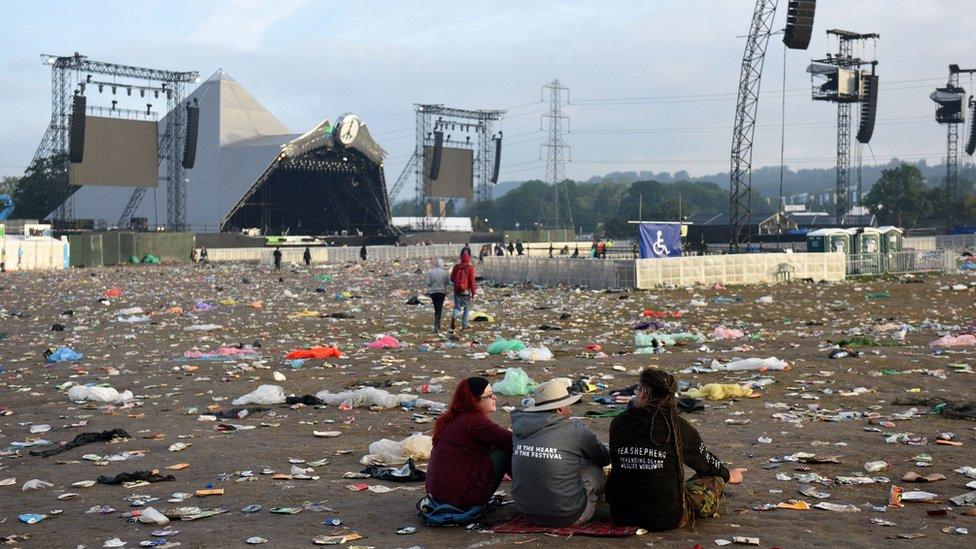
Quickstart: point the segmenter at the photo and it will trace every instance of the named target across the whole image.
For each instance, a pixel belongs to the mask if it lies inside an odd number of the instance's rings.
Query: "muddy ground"
[[[542,546],[557,540],[544,535],[500,535],[481,530],[424,528],[413,505],[424,494],[422,485],[343,479],[343,473],[363,470],[359,462],[372,441],[431,431],[432,423],[415,423],[412,411],[271,406],[271,411],[219,422],[200,420],[200,414],[230,409],[232,400],[267,382],[299,395],[368,384],[394,383],[394,392],[408,392],[433,378],[453,377],[443,383],[450,392],[458,379],[491,369],[520,366],[539,382],[555,376],[588,376],[604,386],[577,405],[578,414],[608,409],[589,398],[634,383],[637,369],[652,364],[676,373],[702,360],[776,356],[791,363],[791,370],[761,374],[774,380],[757,398],[708,402],[705,413],[688,415],[712,450],[730,466],[749,468],[744,484],[729,489],[727,516],[700,521],[694,529],[613,540],[577,537],[557,541],[575,546],[709,547],[734,536],[758,537],[763,547],[973,547],[976,521],[959,507],[931,517],[974,480],[953,470],[976,465],[976,423],[929,414],[925,405],[910,419],[890,419],[912,407],[892,404],[898,397],[976,398],[973,375],[949,364],[976,364],[973,348],[934,353],[928,344],[947,332],[957,334],[972,329],[975,291],[946,289],[969,278],[929,276],[919,282],[893,279],[821,284],[801,282],[769,287],[698,288],[616,293],[521,287],[483,287],[475,307],[495,317],[462,334],[457,346],[430,335],[430,307],[405,303],[421,289],[422,262],[328,265],[277,272],[254,265],[128,267],[0,274],[0,407],[10,415],[0,417],[0,479],[16,479],[0,488],[0,536],[25,536],[12,545],[27,547],[99,547],[116,536],[134,548],[161,527],[126,521],[133,495],[160,498],[148,504],[159,510],[183,506],[222,507],[229,511],[209,518],[169,523],[182,547],[239,547],[252,535],[266,538],[270,547],[311,547],[314,536],[355,532],[365,537],[346,545],[384,547]],[[663,354],[634,354],[634,328],[644,309],[682,312],[662,331],[711,333],[719,324],[744,329],[748,338],[668,347]],[[95,443],[46,458],[28,455],[31,448],[12,445],[40,438],[60,444],[83,432],[122,428],[134,437],[118,444]],[[474,357],[498,336],[517,337],[531,345],[544,344],[557,354],[554,361],[529,364],[501,356]],[[67,398],[67,383],[104,383],[136,394],[131,405],[75,404]],[[796,499],[815,505],[819,500],[800,494],[801,474],[821,474],[825,483],[812,483],[832,503],[855,506],[859,511],[756,509]],[[176,480],[132,488],[99,484],[86,488],[71,483],[148,468],[175,475]],[[260,357],[225,361],[184,360],[184,352],[258,342]],[[306,363],[296,370],[283,360],[287,351],[316,344],[336,344],[347,357]],[[829,359],[830,342],[859,332],[886,345],[863,349],[860,357]],[[936,493],[941,503],[906,503],[903,508],[886,508],[891,484]],[[293,460],[323,460],[329,463],[313,467],[316,480],[274,479],[262,469],[289,474]],[[756,372],[676,374],[692,384],[749,380]],[[86,356],[78,361],[45,364],[44,350],[66,345]],[[838,456],[841,463],[770,462],[798,452]],[[917,486],[900,481],[907,471],[944,474],[947,480]],[[167,503],[172,494],[221,487],[225,494]],[[403,343],[399,349],[373,350],[364,346],[384,334],[393,334]],[[837,476],[884,476],[892,481],[861,485],[835,484]],[[148,322],[120,322],[118,310],[139,306],[151,315]],[[87,454],[106,455],[144,450],[125,461],[97,462],[81,458]],[[391,492],[349,491],[355,481],[398,488]],[[912,433],[924,441],[885,443],[886,433]],[[879,417],[826,421],[840,411],[869,413]],[[610,419],[588,419],[593,430],[605,441]],[[866,474],[863,464],[877,459],[891,463],[886,471]],[[210,332],[185,332],[184,327],[209,322],[223,327]],[[353,319],[295,315],[304,310],[325,314],[346,311]],[[47,514],[42,522],[27,525],[17,518],[24,513]],[[961,446],[935,444],[942,432],[952,432]],[[52,483],[50,488],[21,491],[32,478]],[[890,337],[904,323],[912,328],[902,343]],[[271,514],[273,507],[307,507],[297,514]],[[598,357],[584,347],[599,343],[610,356]],[[109,288],[122,288],[122,296],[97,301]],[[339,430],[338,438],[317,438],[314,430]],[[218,423],[256,427],[217,432]],[[515,513],[509,505],[492,515],[496,521]],[[741,302],[717,305],[714,298],[741,296]],[[915,466],[920,453],[931,456],[930,467]],[[518,406],[519,397],[501,398],[499,406]],[[508,416],[500,409],[492,418],[507,427]],[[943,532],[948,527],[967,527],[969,535]],[[867,299],[869,292],[889,291],[889,298]],[[50,425],[50,431],[30,434],[31,425]],[[215,306],[211,311],[195,311],[198,300]],[[248,504],[261,504],[261,512],[241,513]],[[167,449],[177,442],[192,444],[181,452]],[[405,526],[418,527],[414,535],[396,535]],[[328,517],[341,519],[340,527],[322,524]],[[108,506],[115,511],[88,513],[95,506]],[[433,394],[430,399],[446,402],[450,394]],[[164,469],[178,463],[190,464],[180,471]],[[755,302],[769,294],[772,304]]]

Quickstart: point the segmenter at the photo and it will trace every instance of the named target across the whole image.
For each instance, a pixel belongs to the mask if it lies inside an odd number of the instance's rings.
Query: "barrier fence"
[[[635,264],[633,260],[602,260],[558,257],[552,258],[506,257],[487,257],[478,269],[479,276],[497,283],[518,283],[529,282],[547,287],[562,286],[582,287],[593,289],[611,289],[634,288],[636,284],[635,275]]]
[[[435,257],[456,258],[463,246],[454,244],[437,244],[428,246],[367,246],[367,260],[422,259]],[[273,263],[274,247],[252,247],[248,248],[208,248],[208,262],[249,262],[269,265]],[[350,247],[309,247],[313,263],[360,261],[360,247]],[[305,246],[290,247],[282,246],[282,263],[302,263]],[[200,250],[196,250],[198,258]]]
[[[58,239],[48,238],[38,239],[0,238],[0,261],[6,271],[49,270],[56,269],[66,269],[69,265],[70,247],[67,239]]]
[[[864,254],[851,254],[846,257],[846,272],[848,276],[858,276],[877,275],[886,273],[895,274],[930,272],[954,272],[957,268],[957,253],[951,250],[911,250],[899,252]]]

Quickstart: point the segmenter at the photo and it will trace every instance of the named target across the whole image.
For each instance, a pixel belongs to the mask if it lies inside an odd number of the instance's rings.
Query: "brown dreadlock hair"
[[[640,373],[640,386],[644,390],[647,400],[643,406],[651,412],[651,423],[650,436],[652,443],[656,443],[653,435],[655,420],[661,415],[668,429],[668,438],[672,444],[677,462],[677,476],[678,486],[682,507],[682,526],[692,525],[695,518],[688,505],[684,476],[683,447],[677,417],[677,384],[674,376],[663,370],[655,368],[647,368]]]

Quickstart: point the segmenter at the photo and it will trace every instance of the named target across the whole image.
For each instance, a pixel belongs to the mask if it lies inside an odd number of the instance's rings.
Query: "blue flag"
[[[640,223],[639,227],[640,245],[640,258],[644,259],[648,258],[677,257],[681,256],[681,226],[677,224]]]

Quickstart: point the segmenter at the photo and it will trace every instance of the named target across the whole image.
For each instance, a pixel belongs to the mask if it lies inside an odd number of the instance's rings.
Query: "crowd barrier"
[[[549,258],[513,257],[491,257],[485,259],[478,269],[478,274],[485,279],[498,283],[516,283],[529,282],[543,286],[569,286],[596,289],[609,289],[634,288],[634,260],[605,260],[559,257]]]
[[[38,239],[7,238],[0,238],[0,262],[4,263],[5,271],[16,271],[66,269],[70,264],[70,246],[67,238],[59,239],[48,238]]]
[[[854,276],[877,275],[886,273],[895,274],[930,272],[955,272],[957,268],[957,253],[951,250],[911,250],[899,252],[864,254],[851,254],[846,257],[846,272],[848,276]]]
[[[454,258],[458,256],[463,246],[455,244],[437,244],[428,246],[367,246],[367,260],[424,259],[435,257]],[[248,262],[269,265],[273,263],[274,247],[252,247],[250,248],[208,248],[208,261],[217,262]],[[309,247],[312,263],[343,262],[360,261],[360,247]],[[282,263],[303,263],[304,247],[281,247]],[[477,248],[472,246],[473,251],[477,254]],[[196,249],[198,258],[201,250]]]
[[[636,260],[636,288],[648,289],[664,284],[684,286],[695,284],[748,284],[771,283],[796,279],[812,279],[816,281],[836,281],[845,279],[845,256],[841,253],[754,253],[746,254],[711,255]]]

